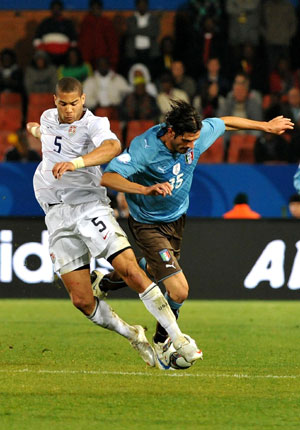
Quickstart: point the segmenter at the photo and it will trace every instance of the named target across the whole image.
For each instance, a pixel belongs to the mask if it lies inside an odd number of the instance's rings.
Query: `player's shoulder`
[[[44,121],[48,122],[57,123],[58,121],[58,113],[56,108],[52,108],[46,110],[42,113],[40,121],[41,121],[41,125]]]
[[[213,117],[211,118],[205,118],[202,122],[202,126],[206,128],[217,127],[225,127],[225,123],[224,122],[221,118]]]
[[[99,128],[109,128],[110,125],[109,120],[107,117],[100,117],[93,114],[90,110],[86,109],[84,116],[80,119],[81,124],[87,126],[88,128],[92,127]]]

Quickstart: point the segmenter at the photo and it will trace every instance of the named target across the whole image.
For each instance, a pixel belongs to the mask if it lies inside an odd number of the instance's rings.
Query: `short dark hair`
[[[234,200],[234,204],[247,204],[248,202],[248,197],[246,193],[238,193],[235,198]]]
[[[58,92],[63,92],[68,93],[77,91],[81,97],[82,93],[83,95],[83,91],[82,84],[78,80],[72,77],[64,77],[59,80],[56,85],[55,89],[55,93],[57,96]]]
[[[181,136],[185,133],[196,133],[202,128],[202,124],[201,117],[198,111],[192,106],[184,101],[180,100],[171,100],[171,109],[166,113],[165,120],[166,126],[171,128],[175,132],[175,136]]]
[[[291,195],[289,199],[289,203],[296,202],[300,202],[300,194],[294,194],[292,195]]]

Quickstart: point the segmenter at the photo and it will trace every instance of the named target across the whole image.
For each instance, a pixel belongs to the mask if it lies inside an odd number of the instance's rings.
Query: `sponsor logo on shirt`
[[[129,153],[124,153],[120,155],[117,158],[118,161],[125,164],[130,162],[131,158],[131,157]]]
[[[69,128],[68,133],[70,137],[74,136],[76,132],[77,127],[73,125],[72,124]]]
[[[192,164],[192,163],[194,159],[194,152],[192,149],[188,151],[185,155],[185,160],[187,164]]]
[[[169,249],[164,249],[160,251],[159,252],[160,256],[163,261],[166,262],[170,261],[171,260],[171,256],[168,250]]]
[[[174,165],[173,168],[173,173],[174,175],[178,175],[180,171],[181,168],[180,163],[178,163]]]

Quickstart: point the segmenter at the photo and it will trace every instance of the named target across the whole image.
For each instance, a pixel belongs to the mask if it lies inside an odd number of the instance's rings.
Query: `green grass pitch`
[[[204,354],[204,359],[185,371],[166,372],[147,367],[131,347],[126,339],[92,324],[66,300],[0,300],[0,430],[81,430],[85,429],[144,430],[186,429],[229,430],[300,429],[300,303],[295,301],[280,302],[256,301],[187,301],[182,309],[180,323],[182,330],[196,339]],[[148,339],[152,338],[155,322],[139,300],[108,300],[113,308],[127,321],[134,324],[139,323],[148,327]]]

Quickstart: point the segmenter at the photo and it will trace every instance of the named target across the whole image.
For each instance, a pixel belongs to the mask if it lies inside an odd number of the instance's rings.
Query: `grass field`
[[[127,341],[113,333],[99,328],[88,321],[66,300],[0,300],[0,430],[59,430],[106,429],[122,430],[205,429],[209,430],[300,429],[300,302],[266,302],[188,301],[182,310],[180,324],[183,331],[195,338],[204,353],[204,360],[185,371],[164,372],[146,367]],[[118,313],[129,322],[148,326],[148,337],[152,338],[155,322],[139,300],[109,301]]]

